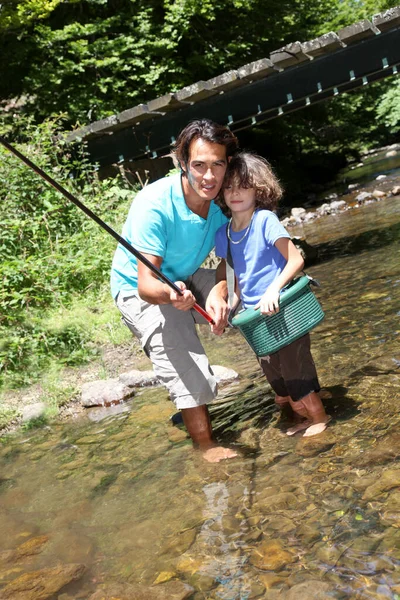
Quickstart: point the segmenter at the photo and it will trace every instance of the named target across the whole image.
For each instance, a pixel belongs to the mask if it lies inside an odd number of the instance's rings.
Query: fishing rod
[[[0,143],[41,177],[59,192],[72,202],[113,237],[156,275],[162,281],[175,291],[178,295],[182,296],[183,292],[177,285],[164,274],[143,255],[106,223],[101,219],[77,198],[36,165],[29,159],[21,153],[0,136]],[[215,324],[212,318],[202,307],[195,303],[193,308],[211,324]]]

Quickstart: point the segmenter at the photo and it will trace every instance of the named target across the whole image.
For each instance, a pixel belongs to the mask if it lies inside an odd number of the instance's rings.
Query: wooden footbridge
[[[67,140],[86,139],[91,157],[102,167],[160,157],[169,153],[171,144],[181,129],[192,119],[206,117],[227,125],[235,132],[251,127],[386,77],[397,74],[400,69],[400,5],[336,32],[330,32],[310,41],[292,43],[271,53],[270,56],[225,73],[207,81],[199,81],[176,92],[168,94],[91,124],[69,134]]]

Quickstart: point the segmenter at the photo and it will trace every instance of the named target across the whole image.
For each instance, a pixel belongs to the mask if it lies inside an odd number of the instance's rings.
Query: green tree
[[[24,111],[38,120],[65,112],[69,126],[86,123],[115,113],[202,79],[206,79],[264,56],[283,45],[296,40],[304,41],[329,30],[338,28],[383,9],[393,3],[383,0],[374,3],[370,0],[222,0],[217,3],[211,0],[96,0],[62,3],[58,0],[26,0],[6,3],[0,14],[1,51],[0,80],[0,97],[4,100],[23,97]]]

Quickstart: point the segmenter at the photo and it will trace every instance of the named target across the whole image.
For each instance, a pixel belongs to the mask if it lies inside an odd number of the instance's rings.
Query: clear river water
[[[400,414],[400,195],[334,215],[328,215],[295,230],[317,249],[318,258],[307,271],[321,283],[316,293],[325,311],[325,320],[311,333],[313,352],[323,390],[324,404],[332,420],[326,432],[313,438],[287,437],[273,405],[273,396],[251,351],[238,333],[231,330],[219,339],[204,331],[202,337],[212,363],[236,369],[240,378],[222,389],[212,414],[219,441],[237,447],[240,457],[211,466],[194,452],[184,432],[169,421],[174,409],[162,388],[140,391],[124,409],[98,422],[85,418],[10,436],[0,444],[0,598],[16,600],[172,600],[329,599],[400,599]]]

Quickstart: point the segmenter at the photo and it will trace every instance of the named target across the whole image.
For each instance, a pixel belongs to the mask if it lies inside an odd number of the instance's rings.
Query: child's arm
[[[300,252],[289,238],[280,238],[275,242],[275,246],[287,261],[286,265],[280,274],[267,289],[254,309],[259,308],[262,314],[273,314],[279,312],[279,294],[281,289],[295,277],[304,267],[304,261]]]
[[[228,319],[230,311],[230,307],[228,307],[228,293],[226,269],[226,260],[222,258],[216,270],[216,281],[215,285],[210,292],[206,302],[206,309],[213,317],[216,324],[211,325],[211,331],[217,335],[221,335],[224,331],[228,323]],[[235,288],[233,301],[235,308],[239,301],[238,294],[237,281],[235,276]]]
[[[222,258],[216,270],[216,285],[210,293],[206,303],[206,310],[214,316],[213,309],[210,299],[212,296],[212,291],[220,286],[221,292],[225,300],[228,302],[228,294],[226,268],[226,260]],[[210,330],[217,335],[221,335],[224,331],[228,323],[228,318],[230,310],[236,308],[240,301],[240,294],[236,275],[235,278],[235,286],[233,298],[233,306],[228,309],[224,315],[226,317],[225,321],[221,321],[220,326],[212,325]]]

